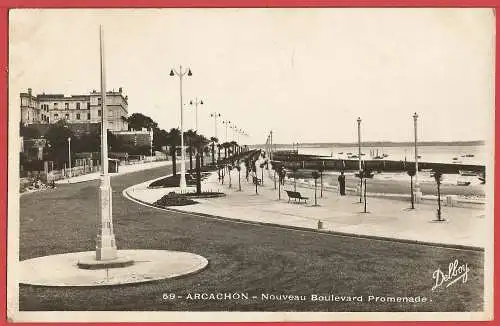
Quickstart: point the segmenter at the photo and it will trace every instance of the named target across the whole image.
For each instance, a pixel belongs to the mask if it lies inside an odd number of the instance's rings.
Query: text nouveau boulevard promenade
[[[253,295],[246,292],[226,293],[202,293],[188,293],[184,295],[178,295],[171,293],[163,293],[163,300],[186,300],[209,301],[229,301],[250,300],[273,301],[299,301],[322,302],[351,302],[386,303],[425,303],[432,300],[424,296],[388,296],[362,295],[356,296],[332,294],[311,294],[307,295],[285,294],[278,294],[262,293],[258,295]]]

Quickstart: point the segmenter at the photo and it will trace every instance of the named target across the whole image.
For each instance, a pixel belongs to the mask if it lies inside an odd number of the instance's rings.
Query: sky
[[[100,89],[99,60],[99,24],[104,28],[106,74],[107,90],[122,88],[129,99],[128,113],[140,112],[151,117],[164,129],[180,126],[180,95],[179,78],[169,76],[170,68],[189,67],[194,75],[183,79],[183,101],[202,99],[204,104],[198,107],[198,130],[209,137],[216,133],[211,112],[221,113],[217,130],[218,138],[224,141],[226,129],[220,122],[227,119],[250,135],[238,139],[245,144],[263,143],[271,129],[275,143],[308,142],[357,142],[357,118],[361,117],[362,139],[368,141],[411,141],[413,137],[413,112],[419,113],[418,134],[422,141],[487,140],[493,125],[494,97],[494,15],[490,9],[221,9],[61,10],[14,10],[10,12],[9,84],[10,110],[19,111],[19,94],[31,86],[34,94],[46,93],[81,94]],[[187,105],[184,112],[184,129],[195,128],[195,110]],[[232,130],[228,129],[228,140],[232,140]]]

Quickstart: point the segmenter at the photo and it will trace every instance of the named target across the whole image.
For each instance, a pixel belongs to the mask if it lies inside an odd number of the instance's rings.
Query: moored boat
[[[478,173],[473,171],[461,170],[459,170],[459,174],[462,176],[478,176]]]

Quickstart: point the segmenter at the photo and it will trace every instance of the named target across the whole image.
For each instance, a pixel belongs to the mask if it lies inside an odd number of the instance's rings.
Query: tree
[[[317,206],[317,179],[318,179],[320,175],[318,171],[314,171],[312,172],[312,176],[314,179],[314,184],[315,182],[314,188],[315,192],[314,193],[315,201],[315,205],[313,206]]]
[[[231,179],[231,172],[233,167],[232,165],[228,165],[227,167],[228,171],[229,183],[229,188],[233,187],[232,186]]]
[[[61,120],[56,123],[50,126],[48,130],[45,135],[49,146],[48,155],[49,159],[56,162],[57,166],[61,167],[66,161],[68,157],[68,137],[74,138],[73,132],[69,129],[64,120]]]
[[[293,162],[293,164],[291,168],[292,172],[293,172],[294,182],[294,191],[296,191],[296,176],[298,169],[298,162]]]
[[[167,140],[167,144],[170,146],[171,150],[172,161],[173,173],[174,177],[177,174],[176,161],[177,146],[181,145],[180,144],[180,130],[176,128],[171,128],[169,132],[168,133]]]
[[[188,146],[187,148],[189,152],[189,158],[190,166],[190,170],[192,170],[193,161],[192,158],[193,143],[195,142],[197,135],[196,131],[194,131],[191,129],[187,130],[189,131],[184,132],[184,137],[187,141]]]
[[[441,217],[441,204],[440,187],[442,179],[442,172],[440,171],[435,170],[433,173],[433,176],[435,180],[437,185],[438,199],[438,208],[437,213],[438,221],[443,221]]]
[[[323,177],[324,167],[320,167],[318,170],[320,174],[320,197],[323,198]]]
[[[156,151],[161,151],[162,147],[168,145],[168,137],[169,133],[165,130],[164,129],[154,128],[153,131],[153,149]]]
[[[229,143],[229,147],[231,147],[233,155],[237,154],[236,153],[237,142],[236,141],[232,141]]]
[[[217,161],[220,162],[221,157],[221,153],[222,145],[220,144],[215,145],[217,146],[218,150],[218,157]]]
[[[28,125],[27,126],[22,123],[20,123],[20,136],[24,138],[25,139],[35,139],[40,138],[41,134],[39,130],[38,129]]]
[[[236,167],[236,168],[238,172],[238,179],[239,191],[241,191],[241,169],[240,162],[238,161],[235,167]]]
[[[360,176],[361,180],[365,179],[364,180],[364,213],[367,213],[367,204],[366,189],[366,185],[367,179],[372,177],[373,176],[371,170],[369,170],[365,165],[365,168],[361,171]]]
[[[127,120],[129,128],[129,129],[134,130],[141,130],[144,128],[150,130],[154,129],[158,127],[158,124],[152,119],[148,116],[144,115],[141,113],[134,113],[128,117]]]
[[[411,205],[411,209],[414,209],[414,201],[413,184],[413,178],[416,174],[416,170],[413,168],[411,168],[407,170],[407,173],[410,177],[410,183]]]
[[[224,149],[224,158],[226,159],[228,156],[228,150],[230,146],[231,146],[229,142],[224,142],[222,145],[222,146]]]
[[[210,142],[204,135],[198,134],[195,138],[195,145],[198,153],[200,153],[201,157],[201,166],[205,165],[204,164],[204,155],[206,147],[206,145],[210,143]]]

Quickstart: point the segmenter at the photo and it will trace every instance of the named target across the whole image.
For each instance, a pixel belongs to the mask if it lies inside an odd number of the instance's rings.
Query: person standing
[[[341,196],[344,196],[345,194],[345,176],[343,171],[341,171],[341,173],[338,178],[340,193]]]

